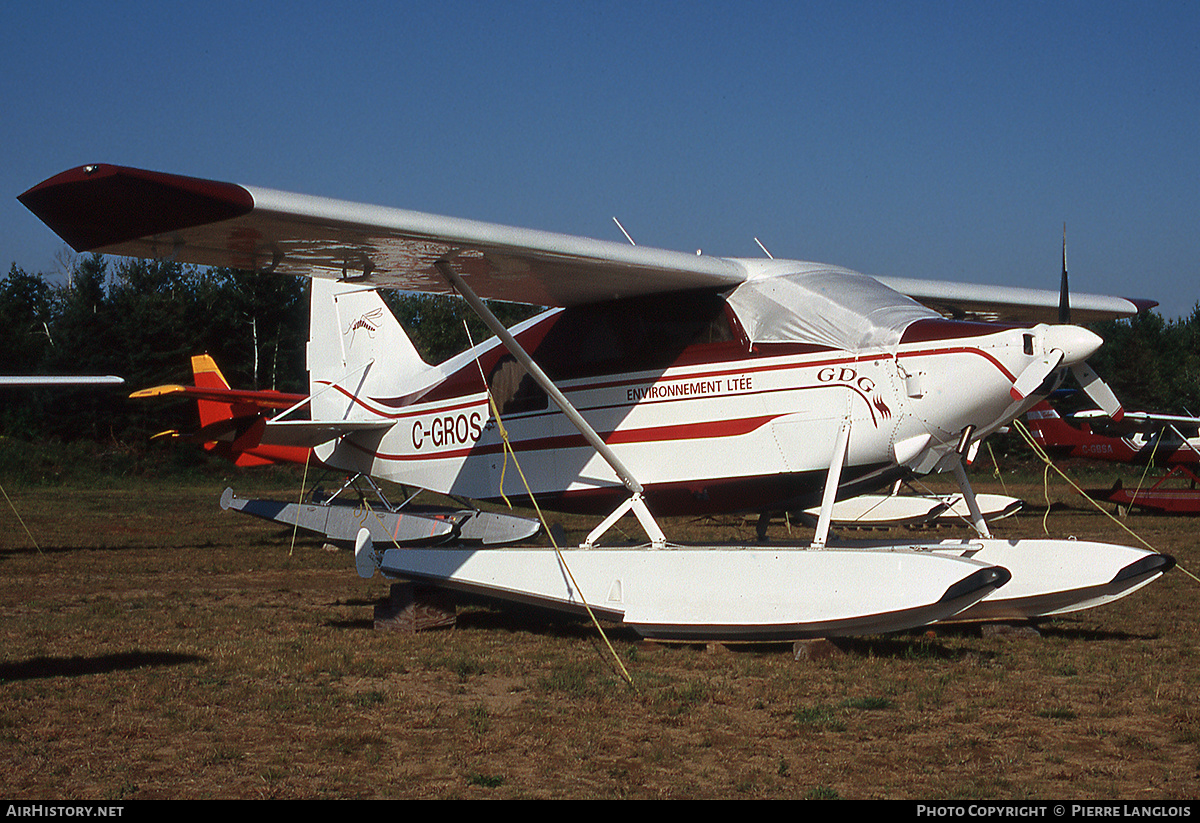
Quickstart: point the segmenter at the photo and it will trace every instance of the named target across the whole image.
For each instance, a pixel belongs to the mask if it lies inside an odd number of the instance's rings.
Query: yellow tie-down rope
[[[585,609],[600,634],[627,684],[636,691],[636,687],[630,675],[583,595],[571,572],[526,480],[509,440],[493,398],[485,383],[485,390],[504,445],[505,465],[510,454],[540,521],[549,538],[560,563],[570,579],[571,584],[579,595]],[[387,532],[387,528],[379,514],[364,497],[362,503]],[[301,490],[300,505],[304,504],[303,500],[309,462],[306,460]],[[502,465],[501,480],[501,495],[511,510],[513,506],[503,491],[504,468]],[[292,536],[292,547],[289,551],[290,557],[294,546],[299,519],[299,506]],[[392,534],[391,539],[397,550],[402,548]]]
[[[307,453],[302,476],[302,481],[293,531],[289,551],[289,558],[293,555],[298,529],[300,516],[300,510],[302,506],[306,489],[307,477],[308,470],[312,455],[312,449],[310,448]]]
[[[43,553],[36,540],[5,490],[0,485],[0,490],[16,518],[33,544],[39,555]]]
[[[503,444],[503,459],[500,478],[500,495],[511,510],[513,505],[504,492],[504,480],[508,457],[511,456],[522,483],[540,522],[547,535],[561,565],[566,572],[586,611],[612,656],[627,684],[636,691],[636,687],[630,675],[603,629],[575,580],[558,544],[529,485],[510,442],[509,437],[477,356],[476,361],[490,408]],[[474,344],[465,320],[464,325],[470,345],[474,350]]]
[[[1014,419],[1012,425],[1018,432],[1038,457],[1045,463],[1044,478],[1045,495],[1047,503],[1047,511],[1043,518],[1043,529],[1049,534],[1046,522],[1049,512],[1048,472],[1052,469],[1076,491],[1096,508],[1149,550],[1158,553],[1158,550],[1100,505],[1054,464],[1047,453],[1034,439],[1024,424],[1020,419]],[[1187,576],[1198,582],[1200,578],[1181,566],[1176,561],[1176,567]]]

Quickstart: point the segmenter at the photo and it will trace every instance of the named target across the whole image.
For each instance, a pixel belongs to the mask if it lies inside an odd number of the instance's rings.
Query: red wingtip
[[[91,251],[133,240],[241,216],[253,209],[253,197],[246,189],[237,185],[112,165],[94,164],[65,171],[31,188],[17,197],[20,201],[78,252]]]

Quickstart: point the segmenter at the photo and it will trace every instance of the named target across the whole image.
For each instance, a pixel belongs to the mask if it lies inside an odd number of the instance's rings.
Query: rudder
[[[230,385],[211,356],[206,353],[191,357],[194,385],[200,388],[217,389],[229,389]],[[200,424],[204,427],[223,420],[228,420],[234,417],[233,404],[212,400],[198,399],[197,402]]]
[[[430,367],[421,357],[390,309],[375,289],[362,285],[320,278],[311,278],[310,338],[307,351],[313,420],[363,419],[373,417],[380,409],[379,401],[398,401],[426,387]]]

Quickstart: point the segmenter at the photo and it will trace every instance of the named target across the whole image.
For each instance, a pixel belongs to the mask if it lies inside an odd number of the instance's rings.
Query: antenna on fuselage
[[[754,240],[763,252],[768,258],[774,260],[773,255],[770,253],[759,239],[760,238],[755,237]]]
[[[636,246],[636,243],[622,225],[615,215],[612,218],[614,222],[631,245]]]

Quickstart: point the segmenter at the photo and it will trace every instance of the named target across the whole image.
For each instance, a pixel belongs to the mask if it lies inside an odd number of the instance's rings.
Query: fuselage
[[[715,291],[649,296],[548,312],[516,328],[514,335],[644,487],[649,506],[660,515],[775,509],[814,502],[826,480],[838,428],[848,417],[852,428],[842,481],[847,493],[883,485],[904,472],[926,473],[947,468],[968,426],[974,437],[985,436],[1033,404],[1035,396],[1018,403],[1010,394],[1017,375],[1044,354],[1045,326],[1018,328],[930,318],[911,323],[896,345],[848,351],[818,345],[750,342],[731,306]],[[316,451],[325,463],[398,482],[480,500],[535,493],[544,505],[565,510],[604,512],[628,494],[606,464],[499,343],[494,340],[442,366],[442,378],[420,397],[356,397],[357,414],[396,421],[383,435],[345,437]]]

